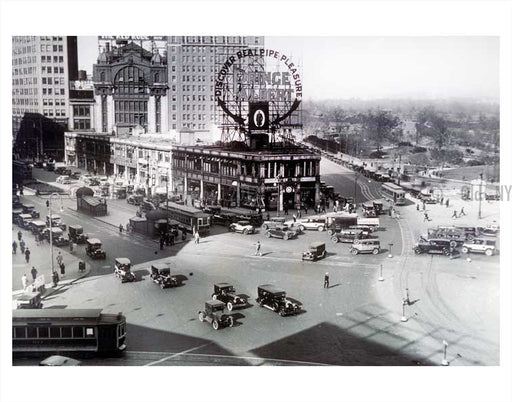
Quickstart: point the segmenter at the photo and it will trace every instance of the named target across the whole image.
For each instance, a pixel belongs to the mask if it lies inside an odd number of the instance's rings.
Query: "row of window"
[[[94,338],[96,335],[95,327],[71,326],[43,326],[13,326],[13,338],[18,339],[27,339],[50,338]]]
[[[61,36],[40,36],[40,40],[43,41],[52,41],[50,40],[57,41],[62,41],[63,39],[63,37]]]
[[[169,36],[169,43],[181,43],[185,44],[190,43],[221,44],[225,43],[230,44],[244,44],[253,42],[248,37],[240,36]],[[260,37],[254,36],[254,44],[260,44]]]
[[[13,75],[30,75],[34,74],[37,70],[37,69],[34,65],[33,67],[15,68],[13,70]]]
[[[52,56],[48,55],[49,56],[43,55],[41,57],[41,62],[44,63],[51,63],[52,61]],[[64,57],[62,56],[58,56],[54,55],[53,58],[53,62],[56,63],[63,63],[64,61]]]
[[[47,45],[41,44],[40,47],[41,52],[51,52],[53,48],[53,53],[54,52],[63,52],[63,45],[52,45]]]
[[[43,91],[43,95],[52,95],[53,92],[55,95],[61,94],[59,95],[65,95],[65,89],[63,88],[55,88],[55,89],[54,93],[52,89],[53,88],[43,88],[42,91]]]
[[[91,129],[91,125],[90,118],[85,118],[87,119],[73,119],[74,130],[87,130]]]
[[[34,108],[30,108],[22,109],[14,108],[13,111],[13,115],[23,115],[26,113],[38,113],[39,111],[39,110]]]
[[[25,56],[21,57],[13,57],[12,60],[12,64],[16,66],[17,65],[27,64],[31,64],[36,62],[36,56]]]
[[[12,103],[13,105],[32,106],[38,106],[38,100],[36,99],[30,98],[24,99],[26,98],[18,98],[16,99],[12,99]]]
[[[53,72],[54,74],[61,73],[59,74],[64,74],[64,67],[53,67]],[[52,72],[52,67],[47,67],[43,66],[41,67],[41,71],[43,74],[47,73],[51,74]]]
[[[14,88],[12,92],[14,96],[25,95],[37,95],[38,93],[38,92],[37,88]]]
[[[63,99],[43,99],[43,106],[53,106],[55,100],[55,106],[66,106],[66,101]]]
[[[22,86],[37,85],[38,83],[38,81],[37,77],[29,77],[27,78],[17,78],[12,80],[13,84],[13,86],[24,85]]]
[[[63,85],[65,84],[64,80],[65,82],[64,78],[58,77],[42,77],[42,84],[45,85],[45,84],[52,85]]]
[[[36,44],[32,45],[20,47],[13,46],[13,53],[14,55],[31,53],[35,53],[36,51]]]
[[[63,109],[56,109],[55,111],[51,109],[43,109],[43,115],[46,116],[53,117],[54,115],[57,117],[65,117],[66,115],[66,111]]]

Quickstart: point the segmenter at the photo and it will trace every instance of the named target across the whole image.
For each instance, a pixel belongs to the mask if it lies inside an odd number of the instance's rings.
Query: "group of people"
[[[28,287],[28,279],[26,274],[24,273],[21,279],[22,283],[23,291],[26,291]],[[33,266],[30,272],[32,277],[32,285],[34,285],[37,277],[38,273],[37,269]]]
[[[21,231],[18,231],[18,240],[21,254],[26,256],[25,257],[26,263],[28,264],[30,260],[30,256],[31,252],[29,248],[26,245],[22,237],[22,235]],[[17,243],[15,239],[12,244],[12,252],[13,254],[17,254],[18,243]]]

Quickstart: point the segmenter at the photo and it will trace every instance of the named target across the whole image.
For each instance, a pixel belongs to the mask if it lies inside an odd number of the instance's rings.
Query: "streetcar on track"
[[[167,212],[169,218],[179,222],[180,228],[192,233],[196,228],[201,236],[209,234],[211,222],[211,215],[192,207],[179,204],[172,202],[168,202],[161,204],[161,209]]]
[[[59,354],[64,352],[91,353],[110,355],[118,354],[126,349],[126,318],[122,313],[114,314],[104,314],[101,309],[26,309],[26,310],[12,310],[12,340],[13,354]]]
[[[381,192],[385,198],[391,201],[396,205],[405,205],[405,192],[403,188],[393,183],[384,183],[381,188]]]

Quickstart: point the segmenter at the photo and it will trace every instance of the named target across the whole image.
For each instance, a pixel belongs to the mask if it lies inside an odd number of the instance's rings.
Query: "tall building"
[[[25,143],[29,142],[33,136],[41,136],[44,144],[44,132],[37,132],[43,125],[42,120],[63,126],[67,126],[69,114],[69,81],[78,79],[77,37],[73,36],[12,36],[12,87],[13,139],[20,135],[24,138]],[[27,124],[21,125],[24,118],[32,120]],[[43,127],[52,127],[47,124]]]
[[[251,48],[259,48],[264,46],[264,37],[260,36],[168,36],[168,80],[170,89],[169,112],[169,126],[171,130],[209,133],[216,126],[220,126],[222,113],[217,107],[214,94],[215,78],[218,71],[229,55],[233,55],[241,50]],[[201,135],[195,136],[196,139],[201,139]]]

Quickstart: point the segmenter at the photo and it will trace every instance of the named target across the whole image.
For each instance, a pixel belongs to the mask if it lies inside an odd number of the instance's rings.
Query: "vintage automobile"
[[[13,209],[12,212],[12,223],[14,224],[18,224],[19,219],[19,215],[23,214],[23,210],[20,208],[18,209]]]
[[[46,223],[48,227],[58,227],[62,229],[64,232],[67,228],[67,226],[64,222],[63,224],[61,217],[59,215],[53,214],[52,217],[51,221],[52,221],[50,226],[50,217],[48,214],[46,217]]]
[[[25,292],[17,298],[16,303],[16,309],[39,309],[43,308],[43,304],[41,300],[41,292]]]
[[[380,243],[379,239],[375,238],[369,238],[367,239],[361,239],[356,242],[352,243],[350,250],[351,254],[356,255],[360,253],[371,253],[375,255],[380,253]]]
[[[453,247],[450,240],[446,239],[430,239],[428,240],[420,236],[419,242],[414,245],[413,249],[416,254],[428,253],[431,254],[443,254],[449,256]]]
[[[35,211],[35,206],[32,204],[26,203],[22,203],[21,207],[22,207],[24,215],[25,214],[30,214],[34,220],[40,218],[40,214],[36,209]]]
[[[477,237],[477,228],[473,226],[455,226],[455,229],[463,232],[466,240],[471,241],[475,238]]]
[[[239,221],[235,223],[232,223],[229,227],[229,231],[245,234],[244,235],[250,234],[254,234],[255,232],[254,226],[253,226],[248,222],[250,221]]]
[[[324,231],[326,228],[326,219],[325,217],[317,216],[311,216],[313,217],[305,218],[301,219],[297,221],[297,224],[301,231],[308,230],[313,230]]]
[[[102,243],[99,239],[95,238],[91,238],[93,239],[87,239],[86,242],[86,254],[93,259],[106,259],[106,252],[100,247],[102,247]]]
[[[297,231],[292,230],[290,229],[286,226],[277,226],[274,228],[268,229],[265,234],[267,238],[275,237],[276,238],[280,238],[286,240],[293,239],[291,238],[297,237]]]
[[[427,231],[427,239],[445,239],[450,241],[452,247],[456,247],[458,245],[462,245],[464,241],[469,240],[467,233],[463,230],[458,229],[454,227],[441,227],[436,228],[429,228]]]
[[[464,253],[483,253],[487,256],[491,256],[495,254],[497,250],[496,244],[496,240],[492,239],[480,238],[476,238],[470,242],[464,243],[461,251]]]
[[[383,202],[379,200],[374,200],[373,203],[375,210],[377,215],[379,215],[383,213]]]
[[[221,207],[219,206],[210,205],[206,205],[203,210],[203,212],[213,215],[220,214],[221,212]]]
[[[81,177],[81,172],[77,171],[73,171],[70,175],[71,178],[77,180],[79,180]]]
[[[30,225],[30,229],[32,233],[36,236],[43,235],[43,231],[47,228],[46,223],[40,220],[33,220]]]
[[[267,230],[271,228],[275,228],[277,226],[281,226],[286,222],[286,218],[284,217],[271,217],[270,220],[267,220],[263,222],[262,227],[265,230]]]
[[[230,283],[221,282],[214,284],[214,292],[212,295],[212,300],[219,300],[225,303],[228,311],[232,311],[233,307],[244,307],[247,303],[247,299],[235,294],[236,290]]]
[[[286,292],[270,284],[265,285],[260,285],[257,290],[258,294],[256,301],[260,307],[265,307],[283,316],[295,314],[299,313],[302,309],[302,304],[293,301],[286,297]]]
[[[66,175],[62,175],[64,176],[60,176],[56,179],[56,183],[65,184],[70,184],[71,182],[70,176]]]
[[[58,167],[57,166],[54,170],[54,173],[60,175],[64,175],[66,170],[66,167],[62,166]]]
[[[51,240],[53,245],[58,246],[65,246],[69,245],[69,241],[68,239],[64,237],[64,233],[61,228],[56,227],[52,227],[54,228],[47,228],[43,230],[42,236],[50,243],[50,230],[51,232]]]
[[[494,201],[499,201],[500,199],[500,194],[497,192],[493,194],[487,193],[485,193],[485,200],[489,201],[493,200]]]
[[[151,272],[150,277],[155,283],[159,284],[162,289],[168,287],[177,286],[178,282],[177,278],[171,274],[171,263],[154,263],[151,267]]]
[[[77,244],[83,244],[87,241],[88,235],[83,232],[83,227],[79,225],[69,225],[68,229],[69,231],[68,236],[71,241]]]
[[[82,364],[80,360],[77,360],[69,357],[58,355],[53,355],[43,360],[39,363],[39,366],[81,366]]]
[[[477,233],[479,237],[485,236],[486,237],[494,237],[498,236],[500,229],[498,225],[491,225],[489,226],[484,228],[482,227],[478,227],[477,229]]]
[[[219,300],[205,301],[205,307],[204,311],[199,311],[198,315],[199,321],[203,322],[205,321],[212,324],[213,329],[217,330],[221,327],[232,327],[234,323],[234,318],[230,315],[222,314],[225,307],[225,303]]]
[[[370,201],[369,201],[362,204],[363,216],[366,217],[375,217],[377,216],[377,212],[375,208],[374,203]]]
[[[309,261],[315,261],[317,260],[325,257],[326,253],[325,243],[319,242],[315,242],[310,244],[309,248],[302,253],[302,261],[308,260]]]
[[[217,225],[228,226],[230,225],[237,220],[238,220],[238,216],[236,214],[229,212],[224,212],[217,214],[213,215],[212,219],[212,223]]]
[[[331,236],[331,241],[334,243],[342,242],[343,243],[353,243],[357,240],[370,238],[371,232],[367,230],[361,230],[343,229],[339,232],[335,233]]]
[[[18,217],[18,226],[25,229],[29,229],[30,228],[30,224],[33,220],[33,219],[32,215],[28,214],[19,214]]]
[[[141,205],[142,202],[144,198],[144,196],[139,194],[130,194],[126,199],[127,203],[130,204],[138,206]]]
[[[119,258],[119,257],[115,259],[114,275],[120,279],[122,283],[127,282],[131,282],[136,280],[136,276],[131,270],[131,261],[127,258]]]

